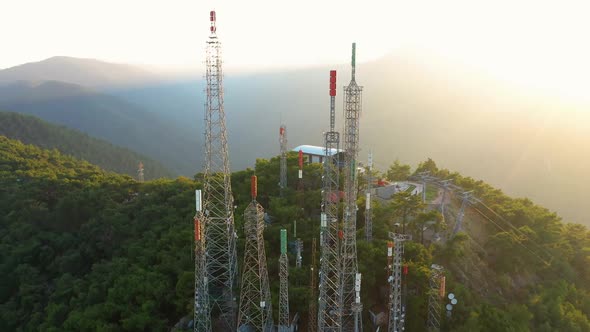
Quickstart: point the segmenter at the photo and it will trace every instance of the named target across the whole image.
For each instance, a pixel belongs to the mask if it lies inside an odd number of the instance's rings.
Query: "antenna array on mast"
[[[339,191],[339,168],[338,151],[340,138],[339,133],[335,131],[335,107],[336,85],[336,70],[331,70],[330,75],[330,130],[324,134],[325,152],[323,164],[322,210],[320,224],[320,264],[318,320],[318,331],[325,331],[334,332],[341,331],[342,325],[341,273],[340,246],[338,233],[338,204],[340,200]]]
[[[244,212],[244,229],[245,237],[244,259],[241,283],[241,290],[237,329],[239,331],[255,331],[270,332],[273,328],[273,322],[271,301],[271,297],[263,235],[264,227],[264,208],[256,201],[257,193],[257,181],[256,176],[252,176],[251,185],[252,200]]]
[[[210,36],[206,43],[205,75],[206,85],[206,97],[204,123],[205,133],[204,162],[202,200],[202,209],[198,211],[196,218],[203,224],[204,252],[198,253],[207,257],[195,257],[195,268],[204,261],[205,269],[200,268],[196,270],[195,281],[195,287],[201,288],[195,290],[195,306],[200,306],[204,309],[199,312],[199,318],[195,313],[195,322],[202,320],[211,320],[207,324],[195,323],[195,331],[208,331],[212,328],[216,330],[235,330],[235,316],[236,306],[234,294],[235,279],[237,270],[237,259],[235,242],[236,234],[234,229],[233,198],[231,188],[231,175],[229,161],[223,97],[223,77],[221,51],[221,45],[216,34],[216,11],[210,11]],[[202,295],[197,299],[197,294],[208,294],[208,309],[203,308],[205,302]],[[202,288],[206,282],[207,290]],[[218,317],[211,317],[213,313]]]
[[[345,151],[344,170],[344,218],[343,222],[344,230],[344,239],[342,248],[341,271],[342,296],[343,300],[342,310],[343,314],[342,325],[344,331],[354,331],[355,315],[360,315],[359,310],[360,303],[355,304],[355,278],[358,271],[356,238],[357,204],[357,159],[359,147],[359,122],[362,105],[362,87],[358,86],[355,80],[355,66],[356,44],[352,43],[352,78],[348,86],[344,88],[344,116],[345,120],[344,131],[344,147]]]

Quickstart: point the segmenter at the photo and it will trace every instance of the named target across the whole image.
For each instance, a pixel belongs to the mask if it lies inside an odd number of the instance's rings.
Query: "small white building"
[[[292,151],[299,152],[301,149],[305,163],[322,163],[325,156],[325,148],[321,146],[305,145],[301,145],[292,149]],[[334,156],[335,154],[345,152],[341,149],[332,149],[328,152],[330,156]]]

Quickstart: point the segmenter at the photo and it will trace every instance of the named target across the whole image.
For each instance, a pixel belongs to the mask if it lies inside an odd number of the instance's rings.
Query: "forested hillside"
[[[194,200],[194,189],[200,187],[198,173],[195,179],[158,180],[138,183],[129,177],[106,172],[84,161],[0,137],[0,273],[0,330],[84,331],[89,330],[120,331],[169,331],[181,318],[192,315],[194,269],[192,260]],[[453,239],[431,243],[427,238],[422,245],[418,240],[422,221],[434,216],[441,231],[452,226],[450,219],[446,224],[413,196],[403,193],[374,207],[374,242],[366,243],[363,239],[364,209],[359,209],[358,262],[363,275],[362,300],[365,309],[363,322],[368,332],[372,324],[367,310],[378,313],[387,306],[386,249],[387,232],[395,230],[394,223],[404,222],[415,240],[406,244],[406,262],[409,266],[406,331],[425,331],[429,266],[434,263],[446,266],[447,290],[455,293],[459,301],[451,318],[442,320],[444,331],[590,331],[589,263],[590,235],[584,226],[563,224],[557,216],[525,199],[512,199],[482,182],[440,169],[430,160],[421,164],[418,170],[428,170],[442,177],[449,177],[466,189],[472,190],[501,216],[489,216],[489,221],[470,210],[465,221],[482,224],[478,241],[469,240],[476,234],[461,233]],[[233,174],[232,183],[236,204],[239,264],[242,264],[242,213],[249,200],[249,178],[254,172],[258,176],[259,200],[271,217],[265,232],[268,269],[271,282],[275,320],[277,316],[279,229],[288,228],[290,241],[293,221],[297,220],[297,236],[304,240],[303,269],[294,268],[294,256],[290,255],[290,310],[302,314],[302,328],[306,327],[309,298],[309,270],[311,240],[318,235],[320,200],[321,165],[305,165],[304,211],[297,207],[296,174],[296,155],[289,155],[289,189],[283,197],[278,196],[278,159],[257,160],[255,170],[247,169]]]
[[[114,96],[98,92],[83,86],[56,81],[30,82],[19,81],[0,86],[0,110],[32,115],[52,123],[66,126],[110,142],[116,145],[136,151],[162,163],[176,175],[193,173],[198,162],[199,136],[179,127],[164,117],[150,112],[139,106]]]
[[[56,149],[62,153],[86,160],[106,170],[129,175],[136,178],[138,165],[140,161],[144,164],[146,179],[154,179],[164,177],[173,177],[172,173],[160,163],[128,149],[116,146],[107,142],[90,136],[81,132],[62,126],[52,124],[35,117],[21,114],[6,112],[0,112],[0,134],[12,139],[18,140],[26,144],[32,144],[45,149]]]

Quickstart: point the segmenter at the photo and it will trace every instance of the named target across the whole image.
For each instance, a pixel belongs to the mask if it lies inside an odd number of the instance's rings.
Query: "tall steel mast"
[[[316,253],[317,247],[316,241],[315,236],[312,240],[312,251],[310,271],[310,285],[311,301],[309,305],[308,331],[309,332],[313,332],[317,331],[318,324],[317,323],[317,283],[316,278],[318,271],[317,272]]]
[[[235,329],[235,317],[236,306],[234,294],[234,287],[237,268],[236,241],[236,235],[234,227],[233,202],[230,178],[231,180],[223,98],[223,79],[221,49],[221,45],[216,34],[216,11],[210,11],[210,35],[206,43],[206,75],[206,97],[204,122],[205,132],[205,158],[202,203],[202,210],[197,213],[197,218],[204,224],[204,230],[206,258],[206,276],[199,272],[195,278],[206,278],[209,294],[210,314],[218,318],[216,323],[211,322],[215,329],[230,330]],[[203,283],[197,280],[196,284]]]
[[[355,282],[355,278],[358,271],[357,252],[356,248],[357,194],[357,162],[359,138],[359,121],[362,105],[362,87],[358,86],[355,79],[355,62],[356,44],[352,43],[352,75],[351,80],[348,86],[344,88],[344,115],[345,119],[344,132],[344,146],[345,150],[344,173],[344,194],[345,198],[344,215],[344,241],[342,251],[342,290],[343,304],[342,308],[343,316],[343,330],[348,331],[353,331],[354,327],[355,315],[359,315],[362,308],[361,303],[356,301]]]
[[[280,151],[281,155],[280,160],[280,180],[279,184],[282,196],[287,186],[287,133],[285,125],[281,125],[280,128],[280,137],[279,135]]]
[[[402,264],[404,248],[404,242],[412,239],[410,235],[400,234],[390,232],[389,236],[393,241],[393,257],[391,271],[390,269],[391,275],[387,278],[390,283],[389,315],[388,332],[400,332],[404,330],[405,320],[405,308],[403,308],[402,289]]]
[[[444,269],[441,265],[433,264],[431,266],[431,274],[429,280],[430,289],[428,295],[429,299],[428,304],[427,331],[432,332],[436,332],[440,331],[441,315],[441,309],[442,299],[445,295],[445,282]]]
[[[194,331],[199,332],[208,332],[212,331],[211,326],[207,272],[206,265],[206,244],[204,225],[201,220],[202,214],[202,194],[201,190],[195,190],[196,210],[196,215],[194,219],[195,262],[195,292],[194,315]]]
[[[239,331],[247,331],[270,332],[274,329],[273,323],[270,288],[268,274],[263,234],[264,228],[264,208],[256,202],[257,190],[257,177],[252,175],[251,184],[252,201],[244,211],[244,229],[245,237],[244,259],[242,275],[240,300],[237,329]],[[226,331],[234,330],[235,327]]]
[[[342,301],[340,280],[341,276],[340,246],[338,232],[339,175],[339,166],[338,153],[340,137],[339,133],[335,131],[335,107],[336,85],[336,70],[330,70],[330,130],[324,134],[325,148],[325,154],[323,166],[322,208],[320,230],[320,246],[321,250],[319,287],[318,326],[318,331],[341,331],[342,325],[341,309]]]
[[[368,157],[367,178],[366,202],[365,209],[365,234],[367,242],[372,241],[372,219],[371,202],[372,180],[372,152],[370,152]]]
[[[280,269],[279,270],[280,285],[279,298],[279,332],[289,332],[290,330],[289,299],[288,292],[288,273],[289,265],[288,267],[287,244],[287,229],[281,229],[280,237],[281,251],[279,262]]]
[[[140,182],[144,182],[144,166],[142,162],[140,161],[138,164],[138,168],[137,172],[138,176],[138,181]]]

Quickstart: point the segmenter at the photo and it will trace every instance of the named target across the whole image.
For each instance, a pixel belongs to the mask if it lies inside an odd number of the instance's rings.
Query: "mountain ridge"
[[[164,117],[147,111],[140,106],[127,101],[118,97],[98,92],[75,84],[52,81],[47,81],[37,86],[20,82],[0,86],[0,108],[9,111],[33,115],[50,122],[59,124],[79,130],[92,136],[106,140],[116,145],[129,148],[159,161],[176,174],[196,174],[198,155],[193,149],[199,137],[179,128]]]
[[[55,56],[47,59],[35,62],[31,62],[0,70],[0,82],[10,82],[19,80],[32,81],[59,81],[93,87],[99,87],[119,85],[142,84],[146,82],[161,80],[161,76],[138,67],[126,64],[117,64],[89,58],[79,58],[64,56]]]
[[[172,173],[159,163],[144,155],[139,154],[131,150],[114,145],[106,141],[95,138],[73,129],[63,126],[55,125],[33,116],[16,113],[0,111],[0,134],[9,138],[18,140],[26,144],[32,144],[45,149],[56,149],[63,154],[85,160],[106,170],[128,175],[137,178],[137,166],[140,161],[144,164],[146,180],[164,177],[171,177]]]

